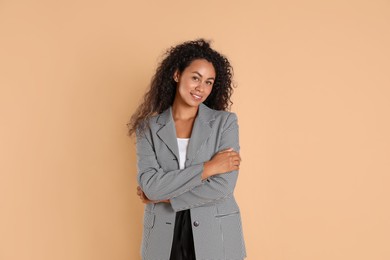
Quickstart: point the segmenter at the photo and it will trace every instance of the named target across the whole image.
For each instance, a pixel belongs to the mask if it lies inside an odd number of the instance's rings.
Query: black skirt
[[[195,253],[193,237],[191,220],[190,211],[189,209],[185,210],[176,212],[175,224],[174,229],[174,233],[171,251],[170,260],[195,260]]]

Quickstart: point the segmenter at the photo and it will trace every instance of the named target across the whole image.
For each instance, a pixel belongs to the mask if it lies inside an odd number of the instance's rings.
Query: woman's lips
[[[196,100],[201,100],[202,98],[203,97],[195,94],[192,94],[191,92],[191,96]]]

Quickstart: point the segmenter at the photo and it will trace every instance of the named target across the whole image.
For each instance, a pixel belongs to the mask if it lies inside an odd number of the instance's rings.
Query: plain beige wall
[[[126,123],[143,95],[163,51],[171,45],[199,37],[212,38],[214,47],[229,57],[235,69],[235,79],[239,86],[234,92],[232,109],[239,117],[242,163],[236,194],[242,213],[248,260],[390,260],[390,191],[390,122],[390,1],[384,1],[221,1],[50,1],[2,0],[0,4],[0,115],[1,122],[0,145],[0,260],[114,260],[139,259],[143,206],[136,195],[136,162],[134,141],[126,136]]]

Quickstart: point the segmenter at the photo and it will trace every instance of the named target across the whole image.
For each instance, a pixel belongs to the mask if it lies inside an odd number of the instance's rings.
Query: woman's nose
[[[200,80],[196,87],[196,91],[197,90],[201,92],[203,92],[203,89],[205,85],[205,82],[202,82]]]
[[[200,93],[204,92],[203,91],[203,89],[201,85],[202,84],[198,84],[195,88],[196,91]]]

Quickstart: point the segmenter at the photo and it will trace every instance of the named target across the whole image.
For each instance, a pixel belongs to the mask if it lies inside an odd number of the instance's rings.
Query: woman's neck
[[[174,102],[172,106],[172,115],[174,120],[188,120],[192,119],[196,117],[198,111],[198,107],[187,106],[182,104],[177,103]]]

